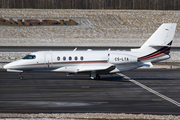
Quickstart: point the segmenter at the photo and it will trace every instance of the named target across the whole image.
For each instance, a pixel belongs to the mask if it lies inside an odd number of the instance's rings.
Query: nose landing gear
[[[23,80],[23,78],[22,73],[19,73],[19,80]]]

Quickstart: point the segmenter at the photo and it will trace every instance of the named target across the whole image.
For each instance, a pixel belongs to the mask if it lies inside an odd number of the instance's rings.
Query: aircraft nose
[[[11,65],[7,64],[2,67],[5,69],[9,69],[11,67],[9,66]]]

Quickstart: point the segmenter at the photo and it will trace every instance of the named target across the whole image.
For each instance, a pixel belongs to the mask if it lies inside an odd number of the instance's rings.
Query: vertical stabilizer
[[[140,55],[144,56],[142,55],[147,55],[157,51],[158,50],[159,50],[164,47],[170,47],[172,43],[175,32],[176,26],[178,24],[174,23],[165,23],[161,25],[152,35],[139,49],[131,49],[131,51],[137,52],[141,52],[142,54]]]
[[[178,24],[174,23],[165,23],[161,25],[148,40],[142,45],[140,49],[144,49],[148,47],[157,46],[166,46],[171,45],[171,43],[173,39],[175,33],[176,25]]]
[[[135,54],[138,54],[138,60],[141,61],[151,61],[151,62],[160,60],[160,58],[164,59],[162,60],[170,58],[169,54],[170,52],[171,45],[174,37],[176,26],[178,24],[174,23],[165,23],[161,25],[152,35],[139,49],[134,49],[130,50],[137,53]]]

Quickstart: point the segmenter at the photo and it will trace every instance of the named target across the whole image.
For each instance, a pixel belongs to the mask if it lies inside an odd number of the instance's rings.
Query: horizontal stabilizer
[[[134,49],[129,49],[133,52],[139,52],[141,50],[138,48]]]
[[[170,47],[170,45],[149,45],[149,47]]]
[[[141,65],[145,67],[153,67],[153,64],[150,62],[141,62]]]

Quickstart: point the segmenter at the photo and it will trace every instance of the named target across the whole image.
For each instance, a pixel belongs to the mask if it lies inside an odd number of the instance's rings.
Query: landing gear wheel
[[[98,74],[96,74],[95,80],[100,80],[100,75]]]
[[[23,78],[22,73],[19,73],[19,79],[22,80],[23,80]]]
[[[19,76],[19,79],[22,80],[23,80],[23,76]]]

